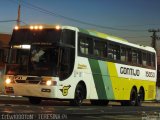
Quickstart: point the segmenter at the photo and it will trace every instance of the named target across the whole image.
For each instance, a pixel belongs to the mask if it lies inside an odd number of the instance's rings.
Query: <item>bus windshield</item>
[[[10,52],[8,59],[8,63],[6,69],[6,74],[15,75],[32,75],[43,76],[43,75],[47,76],[51,76],[56,75],[56,70],[57,58],[57,48],[58,50],[57,44],[60,40],[62,32],[62,30],[50,29],[36,30],[24,29],[20,29],[18,30],[14,30],[12,35],[10,43],[9,43],[11,47]]]
[[[19,30],[14,30],[12,35],[11,40],[9,44],[11,45],[15,45],[30,44],[45,43],[45,44],[48,43],[55,43],[60,41],[60,37],[61,37],[62,30],[51,29],[37,30],[33,30],[35,31],[28,29],[21,29]]]
[[[36,30],[24,29],[14,30],[11,38],[10,45],[11,46],[7,64],[6,67],[6,74],[11,75],[23,75],[42,76],[59,76],[63,79],[69,76],[72,72],[74,64],[75,54],[75,31],[70,30],[66,29],[61,30],[51,29],[47,29],[49,28],[41,30]]]
[[[44,76],[42,75],[49,76],[55,76],[56,74],[56,69],[58,54],[58,49],[59,48],[48,45],[33,45],[29,47],[27,48],[29,49],[16,48],[18,47],[17,45],[15,46],[11,46],[13,47],[10,52],[9,62],[7,66],[7,71],[6,69],[7,74],[14,75],[21,75],[19,74],[27,75],[30,74],[28,75]],[[23,45],[19,45],[19,48],[21,46]]]

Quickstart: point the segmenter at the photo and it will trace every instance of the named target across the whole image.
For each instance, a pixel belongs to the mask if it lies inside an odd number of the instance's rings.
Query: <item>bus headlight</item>
[[[6,84],[8,84],[15,83],[13,79],[11,78],[6,78],[5,83]]]
[[[57,85],[57,81],[47,80],[43,80],[39,83],[42,85],[52,86],[56,86]]]
[[[12,80],[9,78],[8,77],[5,81],[6,84],[8,84],[12,83]]]
[[[47,80],[46,83],[47,87],[48,86],[52,85],[52,81],[51,80]]]
[[[7,78],[5,81],[6,84],[10,84],[11,83],[11,79]]]

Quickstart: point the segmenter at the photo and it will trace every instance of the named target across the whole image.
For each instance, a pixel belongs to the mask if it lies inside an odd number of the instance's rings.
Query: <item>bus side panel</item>
[[[115,96],[115,100],[127,100],[129,99],[131,86],[132,86],[131,83],[130,83],[128,78],[120,78],[118,77],[118,73],[116,68],[115,63],[109,62],[107,62],[109,72],[109,76],[110,76],[113,88],[113,91]],[[125,87],[126,86],[128,87]]]
[[[114,93],[115,97],[115,100],[129,100],[130,98],[130,94],[133,87],[134,85],[137,89],[137,94],[139,91],[140,87],[142,87],[144,88],[145,96],[145,100],[151,100],[155,99],[156,89],[156,85],[155,85],[156,83],[154,79],[155,78],[145,78],[145,72],[143,71],[151,71],[153,70],[142,69],[144,68],[139,68],[139,69],[144,72],[140,73],[143,75],[137,76],[137,78],[133,76],[130,77],[126,75],[123,75],[127,77],[122,77],[122,75],[120,75],[119,70],[120,67],[116,67],[120,65],[115,64],[117,63],[108,62],[107,64],[108,64],[109,75],[111,79]],[[134,67],[132,66],[127,66],[130,67]],[[125,65],[121,65],[119,66],[123,66]],[[147,79],[149,80],[146,80]]]
[[[77,87],[74,85],[76,85],[81,81],[83,81],[85,83],[86,87],[86,99],[98,99],[97,89],[96,88],[93,77],[90,64],[89,63],[88,58],[81,57],[77,57],[75,61],[76,61],[74,69],[74,74],[72,75],[74,78],[74,83],[72,79],[71,81],[69,82],[73,84],[71,85]]]
[[[133,77],[123,77],[119,76],[118,72],[118,68],[116,67],[116,63],[101,61],[90,59],[89,60],[94,80],[95,88],[97,92],[98,98],[99,99],[118,100],[129,100],[130,98],[130,94],[133,87],[134,85],[137,89],[137,91],[138,93],[141,86],[144,88],[145,94],[145,100],[151,100],[155,99],[155,95],[156,93],[155,88],[156,90],[155,82],[153,81],[140,79],[136,79]],[[92,89],[92,86],[91,87]],[[92,93],[92,90],[91,91]],[[92,100],[92,97],[91,98]]]
[[[124,77],[120,76],[118,72],[119,68],[117,67],[117,63],[103,61],[81,57],[77,57],[76,60],[77,58],[75,65],[74,70],[71,76],[66,80],[60,82],[64,85],[59,88],[62,89],[66,86],[72,85],[71,86],[68,91],[68,95],[64,96],[60,96],[60,98],[74,98],[74,93],[76,86],[77,85],[79,81],[84,81],[85,85],[86,83],[86,88],[87,92],[86,99],[98,99],[117,100],[129,100],[130,98],[130,93],[133,86],[137,87],[137,93],[142,85],[145,91],[145,100],[151,100],[155,99],[155,83],[154,81],[144,80],[139,79],[132,77],[133,78],[128,77]],[[125,65],[120,65],[123,66]]]
[[[95,89],[97,92],[98,97],[97,99],[106,99],[112,100],[114,99],[114,95],[111,82],[110,77],[108,75],[108,71],[106,62],[102,61],[95,60],[93,59],[89,59],[89,61],[92,72],[93,77],[93,81],[95,85]],[[95,99],[97,98],[95,98],[92,96],[90,96],[90,99]],[[91,91],[90,95],[91,93],[92,95],[92,90]],[[92,89],[92,85],[91,88]]]

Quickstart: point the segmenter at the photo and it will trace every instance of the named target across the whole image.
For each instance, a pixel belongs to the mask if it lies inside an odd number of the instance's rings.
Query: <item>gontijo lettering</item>
[[[131,75],[136,76],[140,76],[140,70],[131,68],[124,67],[120,67],[120,73],[123,74]]]

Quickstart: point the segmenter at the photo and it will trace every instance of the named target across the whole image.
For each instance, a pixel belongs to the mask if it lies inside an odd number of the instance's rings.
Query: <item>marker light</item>
[[[38,26],[34,26],[34,29],[37,30],[38,28]]]
[[[56,29],[59,30],[60,28],[59,24],[58,26],[57,24]]]
[[[33,30],[35,28],[32,26],[30,26],[30,29]]]
[[[16,25],[14,29],[17,30],[20,28],[17,26]]]
[[[43,26],[39,26],[39,29],[42,30],[43,28]]]
[[[46,85],[48,86],[52,85],[52,81],[51,80],[47,80],[49,81],[46,81]]]
[[[40,26],[36,25],[37,26],[30,26],[31,31],[32,30],[34,29],[35,30],[39,30],[37,29],[42,30],[43,28],[43,26],[41,24]]]
[[[7,78],[5,82],[6,84],[10,84],[11,83],[11,79]]]

